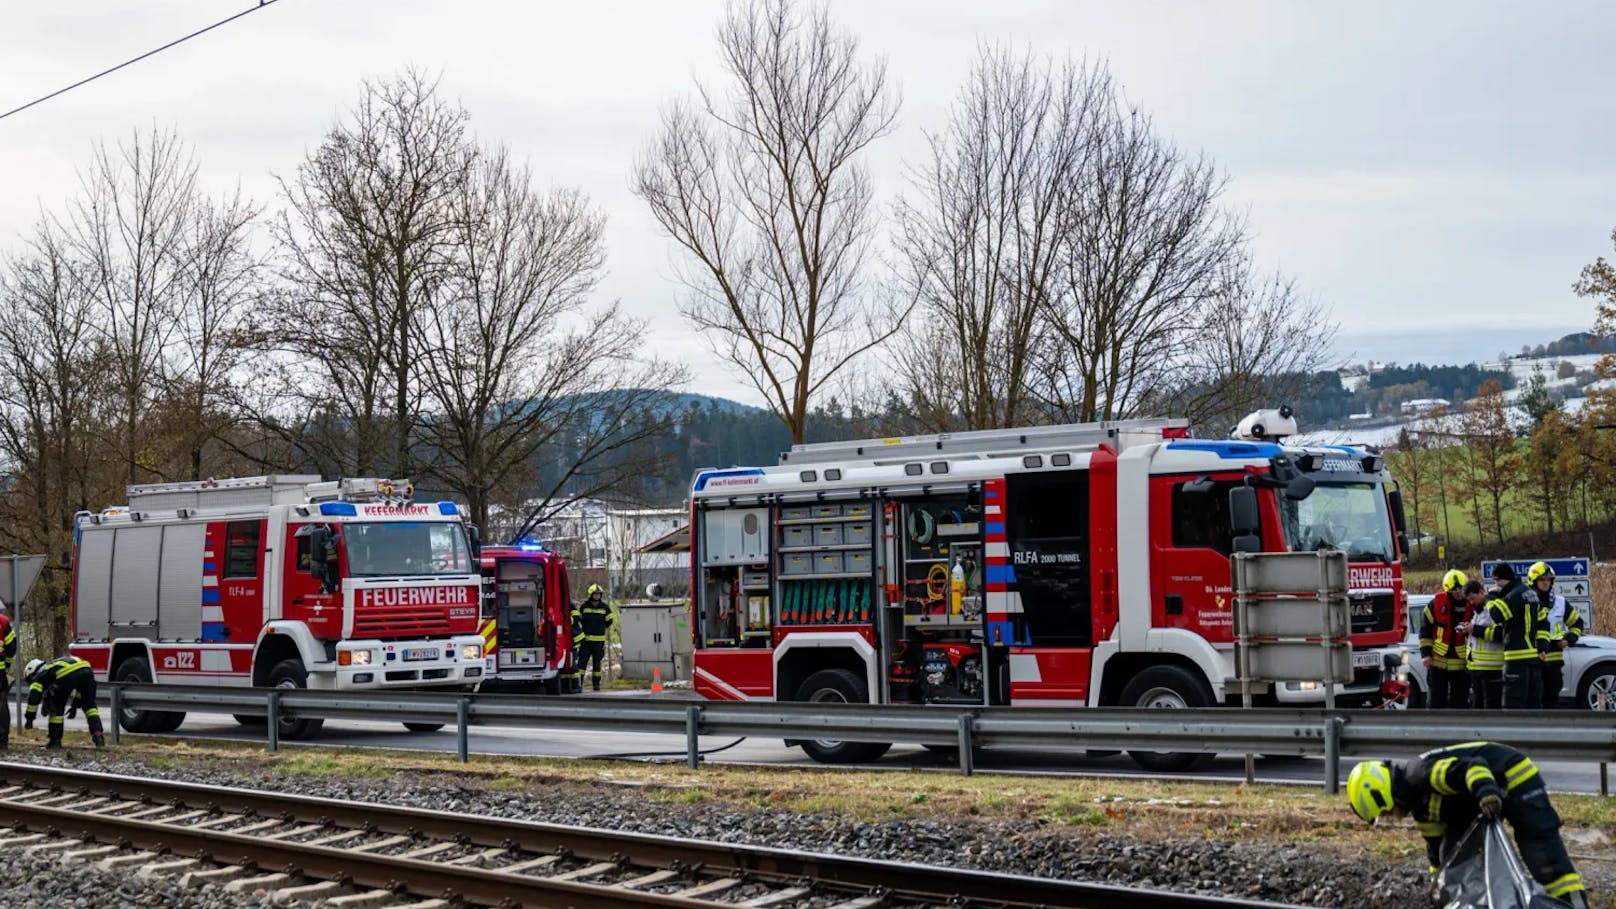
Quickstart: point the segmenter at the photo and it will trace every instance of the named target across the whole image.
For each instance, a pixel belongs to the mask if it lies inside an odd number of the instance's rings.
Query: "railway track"
[[[1277,909],[1280,904],[1164,892],[538,823],[0,762],[0,818],[13,823],[13,843],[77,851],[79,861],[100,861],[104,867],[149,874],[188,874],[244,892],[268,891],[275,899],[342,908],[395,906],[692,907],[737,906],[785,909],[918,909],[922,907],[1200,909]]]

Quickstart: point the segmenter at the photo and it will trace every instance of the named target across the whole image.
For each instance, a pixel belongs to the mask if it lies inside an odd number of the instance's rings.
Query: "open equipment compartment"
[[[700,513],[701,533],[699,540],[701,625],[699,635],[705,647],[767,646],[770,629],[770,579],[769,575],[771,508],[758,507],[711,508]]]
[[[982,629],[984,608],[984,516],[980,489],[963,492],[908,498],[893,504],[887,512],[896,542],[890,551],[898,562],[889,596],[891,619],[886,626],[891,642],[887,657],[887,681],[891,702],[979,704],[988,702]]]
[[[784,626],[869,624],[876,615],[874,507],[863,501],[841,504],[781,505],[777,529],[779,623]]]

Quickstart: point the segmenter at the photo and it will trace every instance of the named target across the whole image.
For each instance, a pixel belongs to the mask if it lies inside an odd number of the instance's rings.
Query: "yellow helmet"
[[[1551,568],[1544,561],[1537,561],[1528,569],[1527,576],[1527,580],[1529,584],[1534,584],[1541,578],[1546,576],[1552,580],[1555,576]]]
[[[590,584],[586,591],[586,596],[593,596],[597,594],[604,595],[604,592],[600,585],[596,584]]]
[[[1373,823],[1384,812],[1392,807],[1391,769],[1386,761],[1367,761],[1358,763],[1351,771],[1347,783],[1347,795],[1353,812],[1366,822]]]
[[[1442,582],[1442,589],[1446,592],[1452,592],[1460,590],[1464,588],[1468,582],[1468,578],[1462,571],[1456,570],[1449,570],[1444,576]]]

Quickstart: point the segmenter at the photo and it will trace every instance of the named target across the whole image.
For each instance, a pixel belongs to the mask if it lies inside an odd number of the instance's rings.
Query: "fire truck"
[[[1354,680],[1333,692],[1344,707],[1378,700],[1386,675],[1402,664],[1404,515],[1401,497],[1378,454],[1356,447],[1298,447],[1283,444],[1297,429],[1288,407],[1251,414],[1228,440],[1195,440],[1182,419],[1146,419],[793,446],[776,466],[701,470],[692,487],[694,688],[707,699],[1063,707],[1116,706],[1187,708],[1240,703],[1234,653],[1231,552],[1345,550],[1350,567]],[[795,742],[821,762],[873,761],[889,746],[841,741]],[[1260,689],[1260,704],[1320,704],[1327,694],[1318,683],[1284,683]],[[1205,756],[1140,751],[1131,755],[1150,770],[1184,769]]]
[[[485,545],[480,552],[484,596],[481,629],[486,663],[483,690],[511,685],[538,685],[545,694],[562,694],[562,673],[571,667],[571,599],[565,562],[559,555],[531,542],[503,546]]]
[[[474,688],[486,670],[479,627],[480,579],[475,536],[469,534],[455,503],[416,503],[409,482],[373,478],[323,481],[317,476],[283,475],[130,486],[126,505],[78,515],[75,528],[72,589],[72,654],[88,661],[102,681],[350,690],[381,688]],[[131,731],[169,731],[180,726],[184,713],[130,710],[119,719]],[[279,731],[291,739],[317,732],[321,719],[286,716]],[[441,724],[405,723],[414,731],[437,729]]]

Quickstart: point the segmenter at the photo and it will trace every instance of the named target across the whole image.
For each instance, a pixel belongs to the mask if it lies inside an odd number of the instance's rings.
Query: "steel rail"
[[[1283,909],[1284,904],[1044,878],[615,831],[208,785],[0,762],[0,776],[7,784],[201,809],[211,809],[458,841],[472,846],[518,848],[536,852],[562,852],[586,861],[714,871],[724,875],[786,881],[810,880],[846,890],[889,893],[896,900],[966,901],[997,906],[1098,907],[1127,906],[1139,909]],[[495,869],[457,868],[393,857],[180,827],[102,814],[90,815],[55,806],[34,806],[9,800],[0,803],[9,817],[34,827],[45,827],[104,842],[126,842],[270,868],[295,866],[308,875],[387,889],[393,882],[411,882],[411,892],[434,896],[446,888],[473,902],[529,904],[534,889],[546,886],[544,877],[503,873]],[[588,906],[709,906],[713,903],[655,894],[622,894],[622,888],[554,880],[556,896],[583,899]],[[612,903],[600,894],[617,893]],[[526,888],[524,897],[511,887]]]

